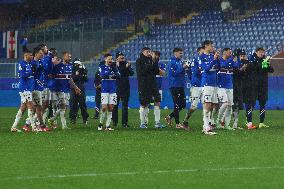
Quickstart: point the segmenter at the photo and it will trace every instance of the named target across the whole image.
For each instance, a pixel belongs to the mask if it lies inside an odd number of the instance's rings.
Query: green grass
[[[30,189],[77,188],[164,188],[212,188],[216,189],[227,188],[237,189],[242,188],[254,189],[283,188],[284,184],[284,144],[283,111],[267,111],[267,124],[272,126],[267,129],[260,129],[252,131],[245,130],[241,131],[218,131],[218,136],[205,136],[201,134],[201,111],[195,112],[190,122],[195,131],[191,132],[169,128],[158,130],[150,128],[144,130],[138,129],[139,123],[138,110],[130,110],[130,124],[133,128],[127,129],[120,128],[113,132],[100,132],[96,130],[97,121],[90,120],[88,127],[81,124],[71,126],[72,130],[68,131],[57,130],[49,133],[10,133],[9,129],[14,119],[17,109],[13,108],[1,108],[0,116],[0,189],[26,188]],[[150,110],[150,119],[153,120],[153,112]],[[239,122],[244,122],[243,112]],[[169,110],[162,110],[163,117]],[[259,112],[254,112],[256,121]]]

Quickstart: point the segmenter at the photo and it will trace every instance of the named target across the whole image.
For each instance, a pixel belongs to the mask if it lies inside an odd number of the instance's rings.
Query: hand
[[[79,71],[76,71],[75,75],[79,75]]]
[[[214,61],[215,60],[219,59],[220,55],[220,51],[222,50],[218,49],[216,53],[215,51],[214,57]]]
[[[247,69],[248,65],[246,64],[244,64],[240,69],[240,71],[245,71]]]
[[[234,57],[233,61],[236,62],[237,62],[237,57]]]
[[[99,89],[101,88],[101,84],[99,85],[97,85],[96,88]]]
[[[127,62],[126,67],[127,68],[131,66],[131,63],[129,62]]]
[[[184,69],[189,68],[189,64],[185,64],[187,63],[183,64],[183,67]]]
[[[62,60],[58,57],[53,57],[52,59],[52,63],[56,65],[60,63],[61,61]]]
[[[81,91],[77,86],[75,89],[75,93],[78,95],[81,95]]]

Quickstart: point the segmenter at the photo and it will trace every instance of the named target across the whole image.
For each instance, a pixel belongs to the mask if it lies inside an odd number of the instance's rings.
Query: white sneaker
[[[61,128],[63,129],[61,130],[69,130],[72,129],[66,126]]]
[[[206,135],[217,135],[217,133],[212,131],[204,131],[202,132]]]
[[[23,132],[21,130],[13,127],[9,130],[12,132],[16,132],[18,133]]]
[[[97,129],[98,131],[102,131],[103,130],[103,126],[104,125],[100,124]]]
[[[107,128],[104,130],[108,131],[113,131],[115,130],[110,127],[106,127]]]

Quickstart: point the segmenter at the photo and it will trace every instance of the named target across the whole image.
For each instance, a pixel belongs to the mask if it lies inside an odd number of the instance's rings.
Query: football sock
[[[154,106],[154,113],[156,125],[158,123],[160,123],[160,107],[158,106]]]
[[[32,128],[35,128],[35,124],[33,116],[33,111],[30,109],[28,109],[28,117]]]
[[[112,112],[107,112],[107,118],[106,123],[106,127],[110,127],[110,125],[112,117]]]
[[[106,113],[106,112],[101,111],[100,116],[100,124],[103,124],[105,119]]]
[[[230,124],[231,120],[232,109],[232,106],[227,106],[227,108],[225,112],[225,125],[227,128]]]
[[[209,126],[210,116],[210,111],[208,110],[203,109],[203,122],[204,122],[203,126],[203,130],[206,131],[210,130]]]
[[[140,110],[139,111],[141,124],[146,124],[145,117],[145,108],[144,107],[140,107]]]
[[[252,122],[252,107],[250,106],[249,105],[246,109],[246,113],[247,121],[248,123]]]
[[[12,126],[12,128],[16,128],[19,123],[20,120],[22,116],[22,111],[19,109],[16,115],[15,120]]]
[[[149,108],[147,106],[144,110],[145,112],[144,117],[145,115],[145,124],[148,124],[148,120]]]
[[[60,110],[60,117],[62,125],[62,128],[66,128],[67,127],[66,122],[65,114],[65,110]]]
[[[219,124],[221,117],[222,119],[225,114],[226,108],[227,110],[228,104],[227,103],[223,103],[220,108],[219,111],[217,119],[217,123]]]
[[[263,123],[265,118],[265,108],[266,107],[262,106],[260,108],[260,116],[259,114],[260,118],[260,123]]]
[[[239,109],[235,109],[233,113],[233,117],[234,125],[237,126],[238,122]]]

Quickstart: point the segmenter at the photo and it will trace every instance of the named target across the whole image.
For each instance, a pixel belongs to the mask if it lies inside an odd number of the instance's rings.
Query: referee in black
[[[257,100],[259,101],[260,111],[260,123],[258,127],[263,128],[270,127],[264,124],[265,114],[265,107],[268,97],[268,73],[273,73],[274,71],[273,67],[270,65],[269,60],[265,55],[265,49],[262,47],[258,47],[256,51],[252,56],[249,61],[247,69],[246,86],[246,92],[245,99],[246,109],[247,125],[248,129],[256,129],[257,127],[252,124],[252,112]]]
[[[116,127],[118,123],[118,111],[119,101],[122,101],[122,125],[124,128],[129,127],[128,122],[128,103],[130,95],[130,89],[129,76],[133,76],[134,74],[133,68],[131,67],[131,63],[126,61],[125,58],[124,54],[121,52],[117,52],[116,55],[116,65],[120,73],[121,77],[117,79],[117,103],[114,107],[113,112],[113,118],[112,116],[114,127]]]
[[[81,94],[79,95],[75,93],[74,89],[71,89],[70,96],[70,111],[69,116],[71,120],[71,123],[75,124],[79,107],[80,107],[81,111],[81,114],[83,119],[83,123],[86,124],[88,123],[88,119],[89,115],[87,111],[86,100],[85,87],[85,83],[88,82],[88,78],[87,74],[88,72],[84,65],[82,64],[80,60],[76,60],[73,64],[72,76],[71,76],[75,84],[80,88],[81,92]]]

